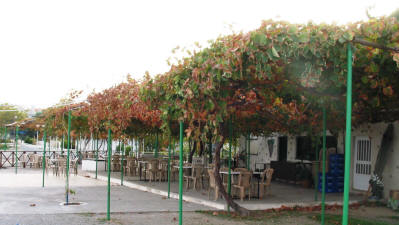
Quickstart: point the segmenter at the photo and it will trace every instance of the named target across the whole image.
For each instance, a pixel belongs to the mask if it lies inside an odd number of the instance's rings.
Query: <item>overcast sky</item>
[[[231,0],[163,1],[126,1],[74,0],[62,1],[50,0],[46,1],[36,0],[0,0],[0,103],[6,102],[27,107],[47,107],[56,103],[72,89],[90,91],[94,89],[98,91],[123,81],[128,73],[135,78],[141,78],[145,71],[155,74],[165,72],[169,68],[165,60],[172,55],[171,50],[178,45],[190,47],[196,41],[203,43],[220,35],[231,33],[230,24],[235,31],[246,31],[257,28],[263,19],[279,19],[299,23],[311,21],[343,24],[351,21],[366,20],[366,8],[372,6],[371,14],[377,16],[390,14],[394,9],[399,8],[399,0],[386,1],[382,0],[345,1],[337,0],[294,1],[272,0],[255,1],[247,0],[235,1]]]

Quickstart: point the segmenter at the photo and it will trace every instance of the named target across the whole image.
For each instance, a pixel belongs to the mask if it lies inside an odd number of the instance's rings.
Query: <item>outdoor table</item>
[[[193,167],[191,166],[183,166],[182,168],[185,169],[190,169]],[[172,166],[175,168],[180,168],[179,166]]]
[[[257,178],[258,188],[258,193],[257,191],[258,195],[258,200],[260,197],[260,178],[261,180],[260,175],[264,172],[258,171],[256,171],[251,174],[255,175],[253,176]]]
[[[96,160],[90,159],[85,159],[83,160],[82,161],[82,170],[85,171],[96,171]],[[105,160],[103,159],[98,159],[97,164],[97,168],[101,168],[103,166],[105,169],[106,167]]]
[[[224,175],[228,175],[230,173],[227,171],[219,171],[220,174],[222,174],[222,183],[224,179]],[[233,175],[238,175],[241,173],[236,171],[231,171],[230,174]],[[232,176],[231,183],[231,184],[235,183],[233,182],[233,178]]]

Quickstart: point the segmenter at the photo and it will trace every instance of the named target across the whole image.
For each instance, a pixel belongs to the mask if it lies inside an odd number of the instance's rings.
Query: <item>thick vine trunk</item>
[[[225,137],[223,136],[222,135],[222,140],[216,145],[215,152],[215,168],[214,170],[215,182],[228,205],[229,206],[235,211],[239,213],[242,216],[247,216],[249,215],[249,211],[245,208],[242,207],[236,203],[226,191],[223,185],[221,177],[219,172],[220,168],[220,151],[225,141]]]
[[[188,160],[189,163],[192,163],[194,153],[196,152],[196,147],[197,143],[195,140],[192,145],[191,144],[192,150],[190,147],[190,152]]]
[[[200,141],[200,145],[199,156],[202,157],[204,152],[204,142],[202,141]]]

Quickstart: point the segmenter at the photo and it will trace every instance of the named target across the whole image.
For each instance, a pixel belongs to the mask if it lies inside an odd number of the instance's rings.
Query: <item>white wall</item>
[[[352,130],[351,160],[350,179],[350,186],[352,191],[358,191],[353,189],[354,162],[355,160],[355,141],[357,136],[365,136],[370,138],[372,152],[371,159],[371,171],[374,171],[375,164],[381,145],[382,138],[385,131],[388,125],[387,123],[377,123],[373,124],[365,124],[356,128]],[[394,122],[394,137],[393,150],[389,154],[387,163],[383,174],[384,188],[384,196],[385,198],[389,196],[389,191],[392,189],[399,189],[399,122]],[[340,131],[338,141],[338,151],[342,154],[344,151],[344,144],[345,134]]]

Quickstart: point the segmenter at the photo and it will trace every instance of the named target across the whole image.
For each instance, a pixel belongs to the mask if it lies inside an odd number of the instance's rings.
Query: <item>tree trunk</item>
[[[202,141],[200,141],[200,147],[199,156],[202,157],[203,156],[204,148],[204,142]]]
[[[222,138],[221,142],[217,143],[215,150],[215,166],[214,173],[216,185],[217,185],[221,193],[228,205],[242,216],[247,216],[249,215],[249,211],[245,208],[242,207],[236,203],[226,191],[223,185],[219,171],[220,169],[220,151],[225,141],[225,137],[223,135]]]
[[[190,146],[192,146],[192,150],[190,147],[190,152],[188,160],[189,163],[192,163],[194,152],[195,154],[197,142],[195,140],[194,143]]]

